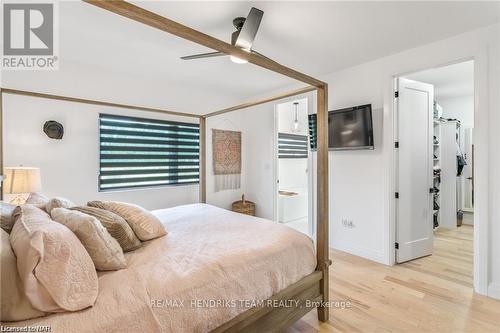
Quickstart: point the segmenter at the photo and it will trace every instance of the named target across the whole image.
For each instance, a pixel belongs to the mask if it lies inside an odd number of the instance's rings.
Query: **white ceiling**
[[[486,26],[500,21],[500,2],[476,2],[450,1],[446,2],[424,1],[409,2],[405,1],[320,1],[297,1],[287,2],[271,1],[249,2],[185,2],[137,1],[135,3],[142,7],[219,38],[228,41],[233,28],[231,22],[235,16],[246,16],[251,6],[255,6],[265,12],[263,20],[254,45],[256,50],[284,64],[313,75],[330,73],[351,66],[445,38],[482,26]],[[206,51],[203,47],[194,46],[193,50]]]
[[[106,96],[104,92],[113,85],[111,77],[130,88],[123,97],[111,90],[121,102],[140,103],[155,107],[173,108],[181,111],[202,113],[225,107],[294,83],[289,79],[249,64],[239,65],[231,63],[227,57],[188,61],[179,60],[179,56],[211,51],[205,48],[79,1],[60,2],[60,73],[40,72],[21,73],[17,72],[3,72],[2,84],[6,86],[70,94],[70,86],[74,86],[80,97]],[[246,15],[252,5],[264,10],[265,14],[254,44],[254,49],[283,64],[311,75],[324,74],[422,45],[500,21],[500,2],[313,2],[309,1],[281,2],[270,1],[262,2],[197,2],[144,1],[135,3],[142,7],[221,39],[228,41],[233,30],[232,18]],[[147,103],[129,93],[142,90],[141,95],[149,97]],[[71,84],[57,84],[65,74],[71,77]],[[108,82],[99,86],[97,81]],[[177,91],[188,91],[181,95]],[[130,77],[127,82],[122,77]]]
[[[427,83],[434,85],[435,99],[439,101],[450,98],[466,96],[470,96],[474,94],[474,65],[473,61],[468,61],[447,66],[426,70],[405,76],[410,79]]]

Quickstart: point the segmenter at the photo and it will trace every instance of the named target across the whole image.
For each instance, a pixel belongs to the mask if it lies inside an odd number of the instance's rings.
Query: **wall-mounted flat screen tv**
[[[328,114],[329,145],[329,150],[344,150],[367,149],[374,149],[372,111],[371,104],[330,111]],[[316,113],[309,115],[309,128],[311,149],[316,151]]]

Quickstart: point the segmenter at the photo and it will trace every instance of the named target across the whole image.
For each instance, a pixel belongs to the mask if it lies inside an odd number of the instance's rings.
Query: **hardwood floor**
[[[309,332],[427,332],[452,333],[465,332],[491,332],[500,333],[500,301],[489,298],[473,293],[472,286],[472,265],[473,259],[472,250],[473,228],[469,226],[462,226],[456,230],[450,231],[440,229],[435,232],[435,246],[434,255],[391,267],[372,262],[340,251],[330,251],[333,262],[330,272],[330,300],[348,300],[352,302],[352,306],[344,309],[338,308],[331,309],[329,323],[318,323],[315,309],[288,329],[286,333]]]

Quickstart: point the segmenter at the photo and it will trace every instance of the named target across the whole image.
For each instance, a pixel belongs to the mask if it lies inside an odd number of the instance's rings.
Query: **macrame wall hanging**
[[[212,129],[213,167],[215,178],[215,192],[230,189],[238,189],[241,185],[241,132],[235,131]]]

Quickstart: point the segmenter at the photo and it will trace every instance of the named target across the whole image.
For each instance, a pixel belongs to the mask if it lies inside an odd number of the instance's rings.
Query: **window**
[[[316,114],[310,114],[308,117],[309,137],[311,150],[317,150],[317,127]]]
[[[299,135],[283,133],[278,133],[278,158],[308,158],[308,148],[307,144],[308,138],[304,135]]]
[[[100,191],[135,188],[149,186],[192,184],[199,182],[199,125],[188,123],[100,114],[99,124],[100,134],[100,163],[99,186]]]

